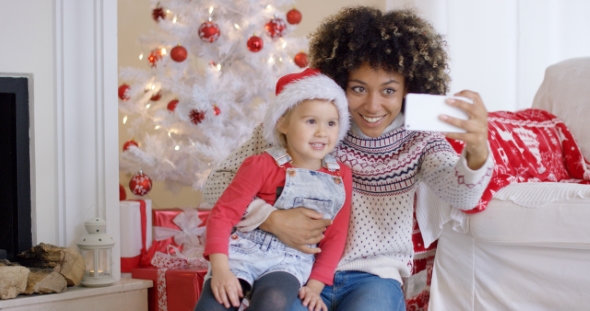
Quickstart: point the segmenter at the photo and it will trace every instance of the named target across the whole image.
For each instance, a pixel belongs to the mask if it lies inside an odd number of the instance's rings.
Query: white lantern
[[[115,244],[113,238],[106,234],[106,222],[99,218],[94,218],[85,222],[85,226],[88,233],[80,238],[77,243],[81,253],[85,261],[86,265],[84,276],[82,280],[81,285],[89,287],[98,287],[112,285],[115,281],[112,270],[112,249]]]

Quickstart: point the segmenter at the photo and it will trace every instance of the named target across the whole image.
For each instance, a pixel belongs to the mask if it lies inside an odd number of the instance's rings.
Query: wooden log
[[[0,299],[9,299],[14,298],[24,291],[27,285],[27,278],[30,271],[28,268],[19,266],[0,266]]]
[[[67,282],[62,274],[52,270],[48,269],[39,269],[31,268],[28,276],[26,289],[21,293],[26,294],[38,294],[59,293],[65,291],[67,288]]]
[[[51,269],[63,275],[69,286],[79,285],[83,277],[85,268],[85,263],[83,257],[74,249],[55,246],[50,244],[40,243],[40,244],[32,248],[17,255],[16,261],[23,266],[42,269]]]

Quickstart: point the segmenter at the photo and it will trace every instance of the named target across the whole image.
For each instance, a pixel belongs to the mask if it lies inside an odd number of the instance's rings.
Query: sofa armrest
[[[590,216],[590,185],[559,183],[526,183],[511,185],[501,190],[490,202],[486,211],[470,216],[470,230],[475,240],[490,243],[496,243],[590,249],[590,227],[588,223]]]

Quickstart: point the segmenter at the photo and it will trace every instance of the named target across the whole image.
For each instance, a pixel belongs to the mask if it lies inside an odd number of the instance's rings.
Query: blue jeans
[[[335,273],[333,286],[326,286],[320,295],[330,311],[346,311],[369,310],[398,311],[405,311],[405,301],[400,283],[392,279],[385,279],[368,273],[356,271],[339,271]],[[297,299],[290,310],[293,311],[305,311],[309,309],[303,306],[300,299]]]

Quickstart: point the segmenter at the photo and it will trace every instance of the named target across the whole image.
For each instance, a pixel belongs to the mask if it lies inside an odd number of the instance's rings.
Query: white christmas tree
[[[253,128],[260,123],[266,106],[273,97],[276,81],[281,75],[302,70],[307,64],[307,39],[289,36],[301,19],[301,13],[294,8],[291,0],[163,0],[152,2],[154,19],[158,24],[158,29],[140,38],[140,44],[146,55],[146,68],[120,68],[119,109],[129,127],[128,138],[120,157],[120,171],[134,174],[141,170],[152,179],[164,181],[171,190],[181,186],[191,186],[197,190],[201,187],[210,171],[251,135]],[[282,8],[289,10],[286,14]]]

